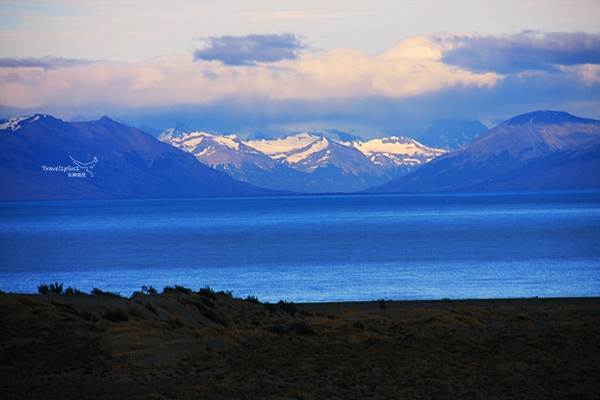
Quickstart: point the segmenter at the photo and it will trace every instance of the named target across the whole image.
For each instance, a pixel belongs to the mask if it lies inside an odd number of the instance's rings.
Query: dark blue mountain
[[[191,155],[159,141],[141,130],[123,125],[106,117],[90,122],[65,122],[47,115],[36,115],[0,121],[0,200],[102,199],[115,198],[163,198],[261,195],[274,193],[233,179],[223,172],[216,171],[200,163]]]
[[[442,156],[437,158],[414,172],[380,186],[369,189],[368,192],[382,193],[457,192],[568,189],[600,189],[600,121],[576,117],[564,112],[539,111],[514,117],[490,130],[486,135]]]
[[[517,116],[502,123],[505,125],[516,126],[520,126],[528,124],[537,125],[561,125],[567,123],[578,123],[585,124],[598,122],[596,120],[578,117],[563,111],[553,111],[548,110],[544,111],[537,111]]]

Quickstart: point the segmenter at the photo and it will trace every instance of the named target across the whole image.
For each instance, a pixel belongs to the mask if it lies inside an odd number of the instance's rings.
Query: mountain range
[[[367,193],[469,192],[566,189],[600,189],[600,121],[577,117],[562,111],[537,111],[511,118],[457,149],[449,151],[428,147],[407,137],[392,137],[363,141],[355,139],[344,141],[308,132],[277,139],[240,139],[234,135],[219,136],[201,132],[191,132],[185,127],[164,133],[160,139],[106,117],[93,121],[66,122],[47,115],[39,114],[0,121],[0,201],[32,200],[236,196],[269,195],[281,193],[323,193],[361,191]]]
[[[205,197],[273,194],[273,192],[234,180],[226,174],[205,166],[197,161],[193,156],[160,141],[146,133],[104,117],[97,121],[83,122],[65,122],[48,115],[37,114],[0,121],[0,201],[28,200],[83,199],[178,197]]]
[[[173,134],[171,130],[161,134],[160,139],[180,149],[195,155],[200,162],[217,170],[224,171],[234,178],[261,187],[277,190],[312,193],[333,192],[353,192],[384,183],[407,173],[414,168],[420,166],[445,153],[445,150],[430,148],[406,137],[391,137],[364,142],[360,141],[344,142],[316,134],[302,133],[278,139],[241,140],[235,135],[218,136],[203,132],[183,133]]]
[[[483,136],[430,162],[412,173],[368,190],[371,193],[448,192],[503,191],[569,189],[600,189],[600,121],[576,117],[565,112],[553,111],[537,111],[512,118],[496,126]]]

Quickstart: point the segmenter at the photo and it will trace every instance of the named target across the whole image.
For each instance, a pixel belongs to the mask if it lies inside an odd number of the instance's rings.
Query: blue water
[[[197,290],[208,285],[215,290],[233,291],[235,297],[257,296],[261,301],[338,301],[386,299],[411,299],[594,296],[600,296],[600,191],[447,195],[358,195],[200,199],[76,201],[0,203],[0,290],[35,294],[38,284],[57,282],[89,292],[95,287],[128,295],[146,285],[161,289],[168,285],[181,285]]]

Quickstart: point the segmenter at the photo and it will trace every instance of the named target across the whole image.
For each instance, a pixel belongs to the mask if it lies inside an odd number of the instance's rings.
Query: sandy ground
[[[500,399],[517,398],[600,399],[600,298],[395,301],[301,304],[264,304],[209,291],[191,292],[181,289],[158,295],[138,295],[130,300],[109,295],[30,295],[0,294],[0,399],[264,399],[398,399],[402,398],[445,399],[483,398]]]

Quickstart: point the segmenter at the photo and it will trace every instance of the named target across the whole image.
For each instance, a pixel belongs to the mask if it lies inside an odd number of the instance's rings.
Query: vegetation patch
[[[112,322],[125,322],[129,321],[129,317],[128,313],[124,310],[120,308],[116,308],[118,309],[109,310],[104,314],[102,318],[108,320]]]

